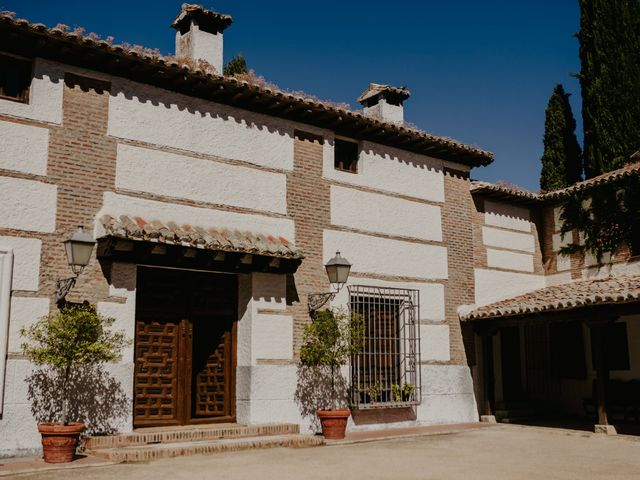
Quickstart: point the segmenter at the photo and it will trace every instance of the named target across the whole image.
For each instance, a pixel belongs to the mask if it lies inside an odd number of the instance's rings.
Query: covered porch
[[[481,307],[469,306],[460,308],[460,318],[463,323],[472,323],[475,334],[478,367],[477,394],[481,415],[503,422],[545,425],[584,429],[588,425],[597,432],[616,433],[616,426],[631,434],[640,434],[640,274],[581,280],[547,287]]]

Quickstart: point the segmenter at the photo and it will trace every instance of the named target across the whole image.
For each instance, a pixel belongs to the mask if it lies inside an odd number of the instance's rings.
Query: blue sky
[[[561,82],[572,95],[571,100],[581,141],[580,94],[578,81],[570,75],[579,71],[578,43],[573,34],[579,30],[578,0],[484,0],[362,1],[218,0],[203,5],[234,16],[234,23],[225,33],[225,59],[241,51],[255,72],[286,89],[306,91],[319,97],[352,104],[369,82],[388,83],[408,86],[413,96],[405,103],[405,118],[430,133],[447,136],[494,152],[496,160],[492,166],[474,169],[473,177],[490,181],[503,180],[534,190],[538,189],[545,106],[555,84]],[[169,0],[143,1],[88,1],[0,0],[1,9],[15,11],[19,17],[53,26],[58,23],[82,26],[103,36],[114,35],[115,43],[130,42],[160,49],[164,53],[174,53],[174,30],[168,27],[183,2]]]

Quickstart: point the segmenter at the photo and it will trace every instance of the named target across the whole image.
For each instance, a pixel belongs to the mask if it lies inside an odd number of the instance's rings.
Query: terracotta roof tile
[[[626,275],[575,281],[558,285],[547,287],[480,307],[470,306],[462,306],[459,310],[459,316],[462,321],[470,321],[475,320],[568,310],[592,305],[625,303],[640,301],[640,275]]]
[[[219,251],[243,253],[295,259],[301,259],[305,257],[293,244],[282,237],[276,237],[258,233],[235,230],[210,228],[206,229],[186,224],[179,227],[175,222],[148,221],[140,217],[134,217],[123,215],[117,219],[106,214],[100,220],[104,231],[103,238],[108,236],[139,241],[149,241]]]
[[[572,193],[589,189],[599,185],[604,184],[640,174],[640,161],[636,160],[620,168],[600,175],[565,188],[543,193],[535,193],[513,186],[505,186],[482,181],[472,181],[471,190],[472,194],[478,194],[483,193],[495,196],[500,196],[507,197],[513,200],[533,203],[542,202],[550,200],[559,200]]]
[[[68,32],[0,14],[0,29],[8,29],[15,33],[42,37],[39,42],[50,40],[55,42],[53,53],[62,52],[61,44],[76,47],[94,61],[88,67],[82,62],[87,62],[83,55],[77,54],[73,58],[79,65],[108,72],[116,58],[118,66],[125,60],[138,64],[140,72],[148,72],[148,76],[158,71],[165,80],[162,88],[189,82],[195,82],[208,87],[208,92],[227,92],[233,99],[239,91],[260,101],[261,108],[291,106],[297,108],[287,108],[277,116],[297,115],[296,109],[303,108],[305,112],[304,122],[331,129],[327,122],[338,120],[343,128],[354,128],[364,132],[375,131],[377,142],[406,149],[427,155],[433,155],[436,151],[440,157],[473,166],[487,165],[493,162],[493,154],[480,148],[462,143],[446,137],[431,134],[418,129],[397,125],[364,115],[361,111],[355,112],[295,93],[265,87],[239,79],[210,73],[176,60],[164,57],[157,53],[148,53],[143,49],[135,50],[72,32]],[[134,68],[128,68],[115,74],[124,77]],[[222,15],[206,10],[201,10],[206,15]],[[250,108],[243,104],[240,108]],[[202,7],[190,6],[197,9]]]
[[[403,87],[396,87],[386,84],[370,83],[367,89],[358,97],[357,102],[362,103],[366,100],[377,95],[381,93],[387,93],[395,95],[399,97],[404,100],[410,97],[411,93],[407,88]]]

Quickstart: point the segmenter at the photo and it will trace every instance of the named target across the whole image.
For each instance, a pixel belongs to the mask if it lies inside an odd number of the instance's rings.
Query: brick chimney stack
[[[207,10],[200,6],[186,3],[182,5],[181,11],[172,24],[172,27],[176,29],[176,56],[191,58],[195,60],[203,60],[211,64],[219,75],[223,75],[223,32],[232,22],[231,16],[218,13],[211,10]]]
[[[395,87],[384,84],[370,83],[366,91],[362,93],[357,100],[364,108],[364,112],[365,116],[376,118],[382,121],[389,122],[400,125],[404,125],[403,102],[411,96],[410,92],[404,87]]]

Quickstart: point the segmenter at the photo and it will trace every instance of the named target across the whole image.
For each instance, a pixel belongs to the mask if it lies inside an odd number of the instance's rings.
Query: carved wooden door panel
[[[193,421],[209,419],[231,419],[234,414],[235,380],[234,321],[237,316],[237,302],[235,296],[228,293],[235,291],[235,278],[227,275],[219,278],[214,282],[200,281],[191,298],[191,317],[194,336],[198,341],[193,343],[192,397],[192,417]]]
[[[167,322],[155,322],[147,323],[140,321],[136,323],[135,374],[135,401],[134,409],[135,421],[136,425],[153,424],[175,424],[180,420],[178,372],[179,367],[180,325],[175,323]]]
[[[134,426],[177,425],[213,421],[233,421],[235,388],[235,321],[237,317],[236,280],[234,276],[164,269],[140,268],[138,274],[138,289],[136,313],[135,364],[134,385]]]

